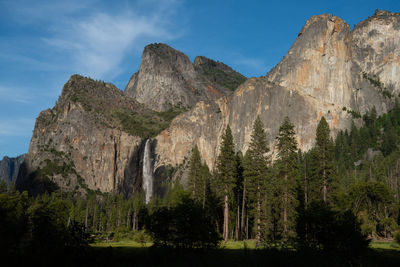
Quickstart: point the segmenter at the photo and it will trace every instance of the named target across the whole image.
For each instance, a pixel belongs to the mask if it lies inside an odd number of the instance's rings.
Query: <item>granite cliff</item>
[[[178,167],[185,163],[193,146],[197,144],[202,157],[212,170],[214,166],[222,135],[227,125],[231,127],[237,150],[247,151],[253,123],[258,114],[264,123],[272,151],[278,129],[285,116],[289,116],[295,127],[300,148],[307,151],[313,144],[317,124],[322,116],[326,117],[334,136],[339,130],[349,128],[353,119],[360,123],[359,117],[374,106],[379,113],[384,113],[392,106],[400,91],[400,14],[378,10],[373,16],[361,22],[352,29],[340,18],[325,14],[310,18],[299,33],[298,37],[283,60],[264,77],[252,78],[242,83],[245,78],[222,63],[198,56],[193,63],[182,53],[162,44],[149,45],[144,50],[140,70],[132,76],[124,92],[109,84],[75,76],[68,81],[54,109],[43,111],[38,117],[27,157],[18,180],[27,185],[33,176],[46,177],[69,190],[84,188],[106,192],[123,192],[128,195],[142,185],[143,151],[147,139],[151,138],[151,168],[160,185],[165,178],[162,174],[171,166]],[[48,171],[52,165],[57,171]]]
[[[247,79],[244,76],[236,72],[226,65],[204,57],[196,57],[193,64],[185,54],[164,44],[151,44],[146,46],[143,52],[139,71],[132,76],[125,89],[125,94],[135,99],[149,108],[156,111],[165,111],[175,106],[189,108],[202,100],[206,101],[217,99],[222,96],[227,95]]]
[[[334,135],[341,129],[350,128],[351,121],[375,106],[379,113],[386,112],[399,94],[400,70],[400,26],[400,14],[383,11],[377,11],[373,16],[355,26],[353,30],[340,18],[326,14],[311,17],[302,29],[288,53],[279,64],[264,77],[250,79],[239,87],[232,95],[221,98],[211,103],[200,102],[191,110],[175,119],[170,127],[157,136],[157,157],[156,168],[168,164],[176,166],[183,162],[195,143],[199,148],[201,154],[211,169],[214,167],[222,134],[228,123],[231,127],[237,150],[247,151],[254,120],[258,114],[265,125],[272,152],[279,126],[285,116],[289,116],[296,128],[299,145],[302,150],[308,150],[313,144],[317,124],[322,115],[326,117]]]

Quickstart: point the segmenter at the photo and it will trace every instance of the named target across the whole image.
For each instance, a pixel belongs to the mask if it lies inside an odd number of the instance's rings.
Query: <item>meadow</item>
[[[256,249],[254,240],[244,242],[240,241],[234,241],[222,242],[220,248],[212,250],[187,250],[154,248],[151,243],[145,243],[143,244],[128,240],[118,242],[96,243],[91,245],[93,249],[91,252],[94,261],[105,265],[109,263],[115,266],[228,266],[386,266],[400,266],[400,246],[393,242],[372,242],[369,249],[359,256],[353,257],[331,253],[323,253],[319,251],[296,251],[292,249],[280,249],[274,248],[260,249]]]

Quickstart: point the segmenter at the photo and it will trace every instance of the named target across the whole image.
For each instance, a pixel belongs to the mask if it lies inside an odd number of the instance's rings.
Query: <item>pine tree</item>
[[[235,236],[236,240],[242,240],[243,224],[241,218],[241,206],[243,209],[243,194],[244,190],[243,163],[243,156],[241,151],[240,151],[236,153],[236,181],[235,194],[236,208],[237,206],[236,213],[235,232]]]
[[[251,139],[250,145],[245,157],[246,159],[244,165],[244,177],[245,175],[247,189],[255,203],[256,207],[256,236],[257,246],[260,245],[261,239],[261,228],[262,224],[261,211],[262,200],[265,199],[263,195],[265,191],[266,181],[268,162],[268,158],[266,154],[269,152],[268,144],[263,124],[259,117],[257,117],[254,124]]]
[[[199,189],[199,201],[201,201],[203,209],[205,209],[206,202],[208,197],[208,193],[209,193],[207,189],[208,189],[210,180],[210,172],[208,166],[205,164],[201,164],[200,169]]]
[[[202,192],[202,188],[200,186],[201,175],[200,171],[202,166],[200,153],[198,149],[197,145],[195,145],[192,151],[192,154],[190,160],[190,166],[188,180],[188,189],[191,193],[193,199],[198,200],[200,196],[199,192]]]
[[[233,139],[231,130],[228,124],[224,134],[222,137],[222,141],[220,149],[220,153],[217,159],[216,170],[216,176],[217,192],[223,197],[224,207],[223,237],[226,242],[228,240],[229,232],[229,199],[232,194],[232,190],[235,184],[235,180],[236,172],[235,168],[236,160],[235,156]]]
[[[283,213],[282,217],[283,219],[283,237],[286,241],[290,237],[294,236],[295,231],[296,209],[298,204],[297,197],[297,182],[299,173],[298,172],[298,149],[295,134],[294,126],[290,121],[288,117],[285,117],[283,124],[279,127],[279,133],[277,137],[277,148],[278,152],[277,155],[278,159],[276,163],[278,168],[278,179],[283,195],[282,203]]]
[[[318,125],[316,132],[316,143],[315,148],[311,151],[312,155],[312,176],[310,180],[310,194],[311,200],[315,201],[321,199],[326,204],[332,201],[334,188],[334,178],[333,178],[335,174],[334,169],[334,145],[333,141],[330,136],[330,131],[329,126],[325,118],[322,117]]]

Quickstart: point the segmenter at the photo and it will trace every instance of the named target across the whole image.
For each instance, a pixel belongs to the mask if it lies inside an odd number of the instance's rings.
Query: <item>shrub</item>
[[[301,247],[305,247],[322,250],[326,252],[334,252],[347,253],[350,255],[357,255],[359,252],[368,247],[370,240],[367,239],[367,235],[363,234],[361,230],[360,223],[351,211],[340,212],[334,210],[324,203],[315,202],[310,204],[309,208],[299,216],[298,225],[299,243]]]
[[[187,194],[183,193],[179,202],[170,208],[164,207],[159,208],[152,213],[147,219],[146,226],[150,232],[154,241],[154,246],[161,246],[177,248],[214,248],[218,246],[221,238],[216,229],[214,222],[208,214],[203,210],[201,205],[192,200]]]
[[[144,231],[145,230],[141,230],[137,232],[136,232],[133,238],[134,241],[141,244],[143,247],[146,242],[151,242],[151,236]]]

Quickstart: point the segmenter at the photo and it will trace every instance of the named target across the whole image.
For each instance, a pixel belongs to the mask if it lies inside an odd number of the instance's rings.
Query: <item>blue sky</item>
[[[76,73],[113,83],[122,90],[132,74],[138,70],[142,50],[146,44],[154,42],[164,42],[188,55],[193,60],[198,54],[226,63],[248,77],[265,75],[287,52],[307,19],[314,15],[329,13],[340,17],[352,26],[372,15],[375,9],[385,9],[395,12],[400,12],[400,0],[295,1],[283,0],[278,1],[176,0],[101,1],[94,0],[41,1],[0,0],[0,160],[4,155],[15,156],[27,152],[35,120],[41,110],[53,107],[65,83],[72,74]]]

